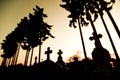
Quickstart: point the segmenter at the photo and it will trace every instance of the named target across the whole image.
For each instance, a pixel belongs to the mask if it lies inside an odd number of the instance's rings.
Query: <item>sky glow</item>
[[[25,17],[28,17],[29,13],[33,13],[33,7],[34,9],[36,4],[37,5],[44,9],[44,13],[48,15],[48,17],[44,19],[44,21],[51,25],[53,25],[51,32],[51,34],[55,36],[55,38],[50,38],[45,41],[42,46],[41,59],[42,61],[46,59],[46,55],[44,53],[47,49],[47,47],[50,47],[53,51],[53,53],[49,56],[51,56],[50,59],[54,61],[56,61],[58,56],[57,53],[59,50],[60,48],[63,52],[63,54],[62,54],[64,62],[65,60],[66,62],[68,58],[76,54],[80,56],[81,58],[85,58],[84,57],[81,40],[79,31],[78,27],[74,29],[73,26],[71,29],[69,26],[69,18],[66,17],[69,15],[69,12],[59,6],[60,4],[64,4],[62,2],[62,0],[27,0],[21,1],[23,0],[15,0],[9,1],[11,0],[5,0],[7,1],[2,1],[0,7],[1,12],[0,19],[0,42],[1,44],[3,39],[4,40],[7,35],[7,34],[11,33],[20,21],[22,19]],[[113,56],[114,54],[108,36],[106,33],[105,29],[101,20],[99,16],[98,18],[95,23],[94,22],[97,32],[102,34],[103,36],[100,40],[104,48],[106,48]],[[83,34],[84,38],[85,46],[87,52],[87,56],[91,58],[91,53],[94,47],[94,41],[90,41],[88,37],[92,36],[92,31],[91,24],[89,24],[88,27],[82,27]],[[117,34],[116,33],[114,28],[109,18],[106,14],[104,14],[104,18],[107,24],[107,26],[109,30],[115,45],[116,49],[120,57],[120,40]],[[111,13],[114,19],[120,30],[120,19],[119,21],[120,15],[120,0],[116,0],[116,2],[114,5],[112,11],[111,9]],[[26,51],[25,51],[21,49],[20,52],[18,60],[18,63],[23,63],[24,61]],[[37,46],[34,50],[33,63],[34,61],[35,56],[38,56],[38,48]],[[2,50],[0,50],[0,55],[3,54]],[[0,56],[0,64],[2,60],[2,59]]]

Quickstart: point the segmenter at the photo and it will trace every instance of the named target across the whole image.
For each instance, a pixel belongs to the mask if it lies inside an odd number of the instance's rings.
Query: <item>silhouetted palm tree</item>
[[[70,25],[74,25],[72,26],[76,27],[75,24],[76,20],[78,20],[79,27],[81,36],[82,38],[82,31],[81,33],[80,23],[82,27],[83,26],[87,26],[89,22],[87,21],[90,21],[93,31],[94,36],[102,36],[100,34],[98,35],[93,22],[97,19],[98,15],[98,12],[97,12],[95,7],[97,6],[93,6],[93,0],[61,0],[67,4],[63,5],[59,5],[72,13],[70,14],[72,15],[67,16],[73,19],[70,21]],[[98,47],[102,47],[101,43],[99,39],[100,38],[96,38],[95,42],[95,46]],[[83,46],[85,57],[86,58],[87,58],[85,52],[86,54],[84,46],[83,37],[82,39]],[[92,18],[93,16],[93,20]]]
[[[22,49],[27,51],[26,52],[24,63],[24,66],[27,66],[27,64],[29,56],[30,49],[31,49],[29,44],[26,42],[22,43],[21,42]]]
[[[22,42],[24,42],[24,36],[26,31],[26,27],[24,27],[28,24],[26,24],[28,20],[27,21],[27,17],[24,17],[24,19],[22,19],[20,23],[19,22],[18,27],[16,27],[14,31],[10,34],[14,35],[10,38],[12,39],[13,38],[15,42],[16,42],[18,46],[17,49],[16,54],[13,55],[11,65],[16,65],[19,53],[20,47]]]
[[[31,46],[31,50],[33,50],[31,52],[30,65],[31,66],[33,55],[33,53],[34,47],[38,46],[39,38],[38,40],[39,35],[38,37],[38,32],[34,29],[36,29],[35,23],[36,24],[37,21],[34,16],[35,15],[29,14],[29,20],[30,18],[29,23],[28,31],[26,35],[26,36],[28,44]]]
[[[75,8],[77,8],[76,11],[76,15],[78,10],[79,11],[80,11],[79,8],[84,11],[83,12],[85,12],[86,18],[86,19],[90,21],[91,24],[95,35],[97,36],[97,33],[94,25],[93,22],[94,21],[96,20],[98,16],[98,12],[99,12],[104,25],[110,39],[110,41],[112,45],[114,51],[117,59],[119,59],[119,57],[116,50],[111,38],[111,37],[105,24],[103,20],[103,18],[102,14],[103,10],[106,10],[107,8],[107,12],[109,16],[111,19],[111,20],[115,26],[116,28],[117,33],[118,31],[118,27],[116,27],[116,25],[112,17],[111,16],[110,12],[108,11],[113,8],[111,7],[113,6],[108,7],[108,6],[110,3],[114,3],[116,1],[112,0],[110,2],[106,2],[102,0],[95,0],[97,1],[93,0],[83,0],[85,1],[81,0],[80,2],[80,0],[77,2],[76,0],[76,3],[74,3],[76,6]],[[95,19],[93,20],[92,21],[91,14],[94,14]],[[97,44],[98,42],[101,47],[102,46],[98,38],[97,40],[98,41]],[[65,1],[67,3],[69,3],[70,0],[62,0]],[[67,7],[64,5],[62,5],[62,7]],[[77,5],[78,3],[79,7],[77,7]],[[81,7],[82,5],[83,7],[83,8]],[[96,45],[97,47],[98,45],[98,44]],[[75,7],[70,7],[73,8]],[[69,9],[68,7],[67,9]],[[84,8],[84,10],[82,9]],[[79,12],[78,14],[80,14]]]
[[[15,33],[18,31],[13,30],[15,31],[12,31],[10,35],[13,35],[11,37],[11,41],[13,38],[13,42],[16,43],[17,47],[16,46],[17,49],[15,54],[14,52],[14,56],[13,54],[11,65],[16,65],[19,52],[20,46],[18,42],[18,34]],[[11,46],[12,46],[12,45],[11,44]]]
[[[98,15],[98,11],[97,13],[96,8],[97,10],[96,5],[93,5],[94,1],[95,0],[85,0],[87,1],[83,2],[85,11],[86,13],[85,12],[86,18],[89,22],[90,21],[93,31],[94,37],[98,37],[95,39],[95,47],[102,47],[102,45],[99,39],[100,38],[103,36],[101,34],[97,34],[97,32],[95,26],[93,22],[97,19]],[[92,18],[92,13],[94,17],[94,19],[92,19]],[[91,36],[90,39],[91,40],[92,40]]]
[[[41,49],[41,45],[44,41],[50,37],[54,38],[53,34],[52,36],[50,32],[52,26],[44,22],[44,18],[48,17],[47,16],[47,15],[43,13],[43,11],[44,9],[39,7],[39,6],[36,5],[36,9],[34,8],[33,7],[34,13],[33,20],[30,22],[33,24],[32,27],[33,28],[32,31],[33,29],[35,34],[33,34],[37,36],[34,36],[34,40],[35,38],[36,40],[37,45],[39,45],[39,57],[38,61],[40,64],[40,59]]]
[[[1,55],[2,58],[3,56],[2,65],[0,66],[6,66],[6,61],[8,57],[8,55],[4,52],[6,52],[7,48],[7,45],[6,40],[3,40],[3,43],[1,43],[1,48],[3,49],[3,53],[5,53]]]
[[[114,52],[117,60],[118,58],[119,60],[119,57],[114,44],[112,40],[111,36],[109,32],[106,24],[103,17],[103,10],[102,5],[104,4],[98,4],[100,3],[96,1],[96,2],[93,4],[98,6],[96,6],[98,10],[98,11],[104,26],[109,38]],[[111,7],[113,6],[111,6],[106,8],[110,9],[108,10],[113,9]],[[108,5],[106,2],[106,7]],[[114,0],[113,0],[113,4],[114,2]]]
[[[83,15],[85,14],[83,10],[85,9],[82,7],[82,4],[81,6],[78,0],[61,0],[67,4],[65,4],[59,5],[63,8],[64,8],[71,13],[68,17],[73,19],[71,20],[70,21],[70,25],[69,23],[70,28],[72,25],[75,29],[76,27],[75,23],[78,21],[78,24],[81,38],[83,49],[84,55],[86,59],[87,57],[87,56],[84,43],[82,31],[81,26],[86,26],[89,24],[84,20]],[[82,9],[79,9],[80,8]]]
[[[28,34],[28,30],[29,24],[28,26],[29,21],[27,17],[23,17],[25,18],[21,19],[21,22],[17,25],[19,26],[15,29],[16,33],[17,38],[16,36],[17,40],[17,41],[22,48],[22,49],[26,50],[26,53],[24,65],[26,66],[28,61],[29,54],[30,50],[30,46],[26,44],[28,44],[28,43],[26,39],[26,35]]]
[[[13,56],[12,61],[12,63],[10,64],[14,65],[18,62],[17,61],[19,50],[18,51],[16,50],[18,49],[20,49],[20,45],[23,49],[27,50],[26,54],[25,59],[24,65],[27,65],[30,49],[32,49],[31,56],[30,64],[31,66],[33,51],[34,47],[38,46],[39,45],[40,45],[40,47],[43,42],[44,41],[50,37],[54,38],[55,37],[51,35],[50,31],[52,26],[49,25],[43,21],[43,18],[48,16],[45,14],[43,14],[43,8],[38,8],[40,7],[36,6],[37,9],[34,9],[35,13],[34,11],[35,14],[34,15],[30,14],[29,13],[30,20],[27,19],[27,17],[24,17],[18,25],[17,29],[16,27],[15,30],[5,38],[7,39],[2,41],[5,41],[1,44],[2,46],[3,51],[4,49],[4,54],[1,56],[4,57],[3,65],[4,64],[5,66],[7,58],[11,57],[10,58]],[[40,52],[39,54],[39,63],[40,61]],[[16,55],[15,53],[17,51]],[[15,47],[10,47],[13,46]]]
[[[18,47],[17,48],[16,54],[15,63],[14,63],[16,66],[18,58],[20,49],[20,45],[21,44],[17,43]]]
[[[31,52],[30,63],[30,67],[32,64],[33,52],[35,46],[36,48],[39,44],[39,61],[37,62],[40,62],[40,53],[41,55],[40,51],[41,53],[40,49],[41,51],[41,45],[43,42],[44,41],[50,37],[54,38],[50,33],[51,27],[53,27],[49,25],[43,21],[43,18],[48,16],[45,14],[43,14],[43,8],[39,8],[36,4],[36,9],[33,8],[34,12],[35,10],[34,14],[31,14],[30,12],[29,17],[29,21],[27,27],[28,25],[27,30],[27,32],[25,32],[25,36],[24,37],[26,38],[26,42],[30,47],[32,51]]]
[[[1,55],[4,59],[2,66],[3,65],[7,64],[6,63],[7,58],[10,58],[16,53],[17,49],[18,46],[14,37],[14,32],[10,33],[12,34],[9,34],[6,36],[6,40],[3,40],[3,43],[0,44],[3,46],[1,46],[3,50],[3,53],[5,53]]]
[[[112,8],[112,6],[115,2],[115,0],[110,0],[110,2],[109,2],[102,0],[98,0],[98,1],[101,6],[101,11],[104,11],[105,10],[113,24],[116,31],[120,39],[120,32],[117,25],[112,16],[110,12],[110,11]],[[110,7],[110,5],[111,5],[111,6]]]
[[[10,39],[13,40],[12,42],[16,43],[17,44],[17,47],[16,46],[17,50],[16,53],[13,56],[11,56],[12,57],[11,62],[9,61],[9,63],[11,63],[11,65],[15,65],[17,63],[17,59],[19,54],[20,44],[23,41],[23,38],[24,38],[24,33],[25,31],[24,31],[25,29],[23,28],[23,26],[20,26],[23,25],[23,22],[21,24],[18,24],[18,27],[16,27],[14,31],[11,32],[11,33],[6,37],[6,39],[8,41],[8,38],[10,42]],[[13,53],[10,53],[10,54],[13,54]],[[11,38],[9,39],[9,38]],[[9,47],[11,47],[9,46]],[[11,35],[11,36],[10,35]],[[10,37],[9,36],[10,36]],[[7,46],[7,45],[6,45]],[[11,46],[12,46],[12,45]]]

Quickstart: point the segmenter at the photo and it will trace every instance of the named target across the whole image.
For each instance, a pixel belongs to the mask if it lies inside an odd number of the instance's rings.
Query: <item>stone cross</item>
[[[101,43],[99,39],[100,38],[103,36],[100,34],[96,35],[93,31],[93,36],[88,39],[93,40],[95,40],[95,46],[96,48],[101,47],[102,47]]]
[[[50,53],[52,53],[52,49],[51,51],[49,46],[47,49],[47,51],[45,51],[45,54],[47,54],[47,60],[50,59]]]
[[[61,48],[58,52],[59,58],[58,56],[58,61],[62,61],[62,56],[60,55],[64,52],[61,51]]]
[[[58,52],[58,54],[60,57],[63,52],[62,53],[61,48]]]
[[[37,55],[35,58],[35,63],[33,64],[37,64]]]

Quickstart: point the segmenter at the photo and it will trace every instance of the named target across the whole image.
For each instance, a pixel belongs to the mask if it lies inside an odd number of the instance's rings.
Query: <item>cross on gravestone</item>
[[[60,57],[63,52],[62,53],[61,48],[58,52],[58,54]]]
[[[61,49],[60,48],[57,54],[59,55],[58,58],[57,62],[56,62],[58,66],[63,67],[65,66],[65,64],[62,58],[61,54],[63,53]]]
[[[50,59],[50,53],[52,53],[52,49],[51,51],[49,46],[47,49],[47,51],[45,51],[45,54],[47,54],[47,60]]]
[[[93,40],[95,40],[95,46],[96,48],[101,47],[102,47],[101,43],[99,39],[100,38],[102,38],[102,36],[103,35],[99,34],[98,35],[93,32],[93,36],[88,39]]]
[[[37,64],[37,57],[36,55],[34,64]]]
[[[61,54],[63,53],[61,49],[58,51],[58,56],[59,54],[58,59],[58,61],[62,61],[62,57]]]

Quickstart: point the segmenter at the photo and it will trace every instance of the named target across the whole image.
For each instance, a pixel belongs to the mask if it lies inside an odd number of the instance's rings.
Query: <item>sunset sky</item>
[[[17,22],[18,24],[24,17],[28,17],[29,13],[33,13],[34,12],[33,9],[37,5],[42,8],[44,8],[44,13],[48,15],[48,17],[43,20],[49,24],[49,25],[53,25],[51,32],[51,34],[55,36],[55,38],[50,38],[45,41],[42,46],[42,50],[41,59],[42,61],[46,59],[46,55],[44,53],[47,49],[47,47],[50,47],[53,52],[52,53],[50,58],[52,59],[50,60],[56,61],[58,56],[57,53],[59,50],[60,48],[63,52],[62,57],[63,55],[63,60],[66,61],[69,57],[74,55],[78,55],[82,58],[84,58],[83,50],[78,27],[74,29],[69,27],[69,20],[71,20],[67,17],[69,14],[69,12],[59,6],[60,4],[64,4],[62,2],[62,0],[4,0],[0,1],[0,41],[1,44],[3,39],[4,40],[7,35],[8,34],[12,32],[17,26]],[[95,26],[97,30],[97,32],[102,34],[104,36],[100,39],[103,46],[105,48],[112,54],[114,54],[107,34],[100,18],[99,16],[95,23]],[[91,53],[94,47],[94,41],[90,41],[88,37],[92,36],[92,31],[93,33],[90,23],[88,27],[82,27],[83,34],[84,38],[85,46],[87,52],[87,56],[90,57],[91,57]],[[113,40],[115,45],[116,49],[120,57],[120,40],[117,34],[116,33],[114,28],[109,18],[105,13],[104,16],[104,17]],[[116,2],[114,5],[112,10],[110,11],[114,19],[120,30],[120,0],[116,0]],[[26,52],[21,49],[20,52],[18,60],[18,63],[22,63],[24,62],[25,54]],[[37,46],[34,50],[33,63],[34,61],[34,57],[37,56],[38,56],[38,48]],[[0,49],[0,55],[3,54],[2,49]],[[0,64],[2,60],[2,59],[0,56]]]

